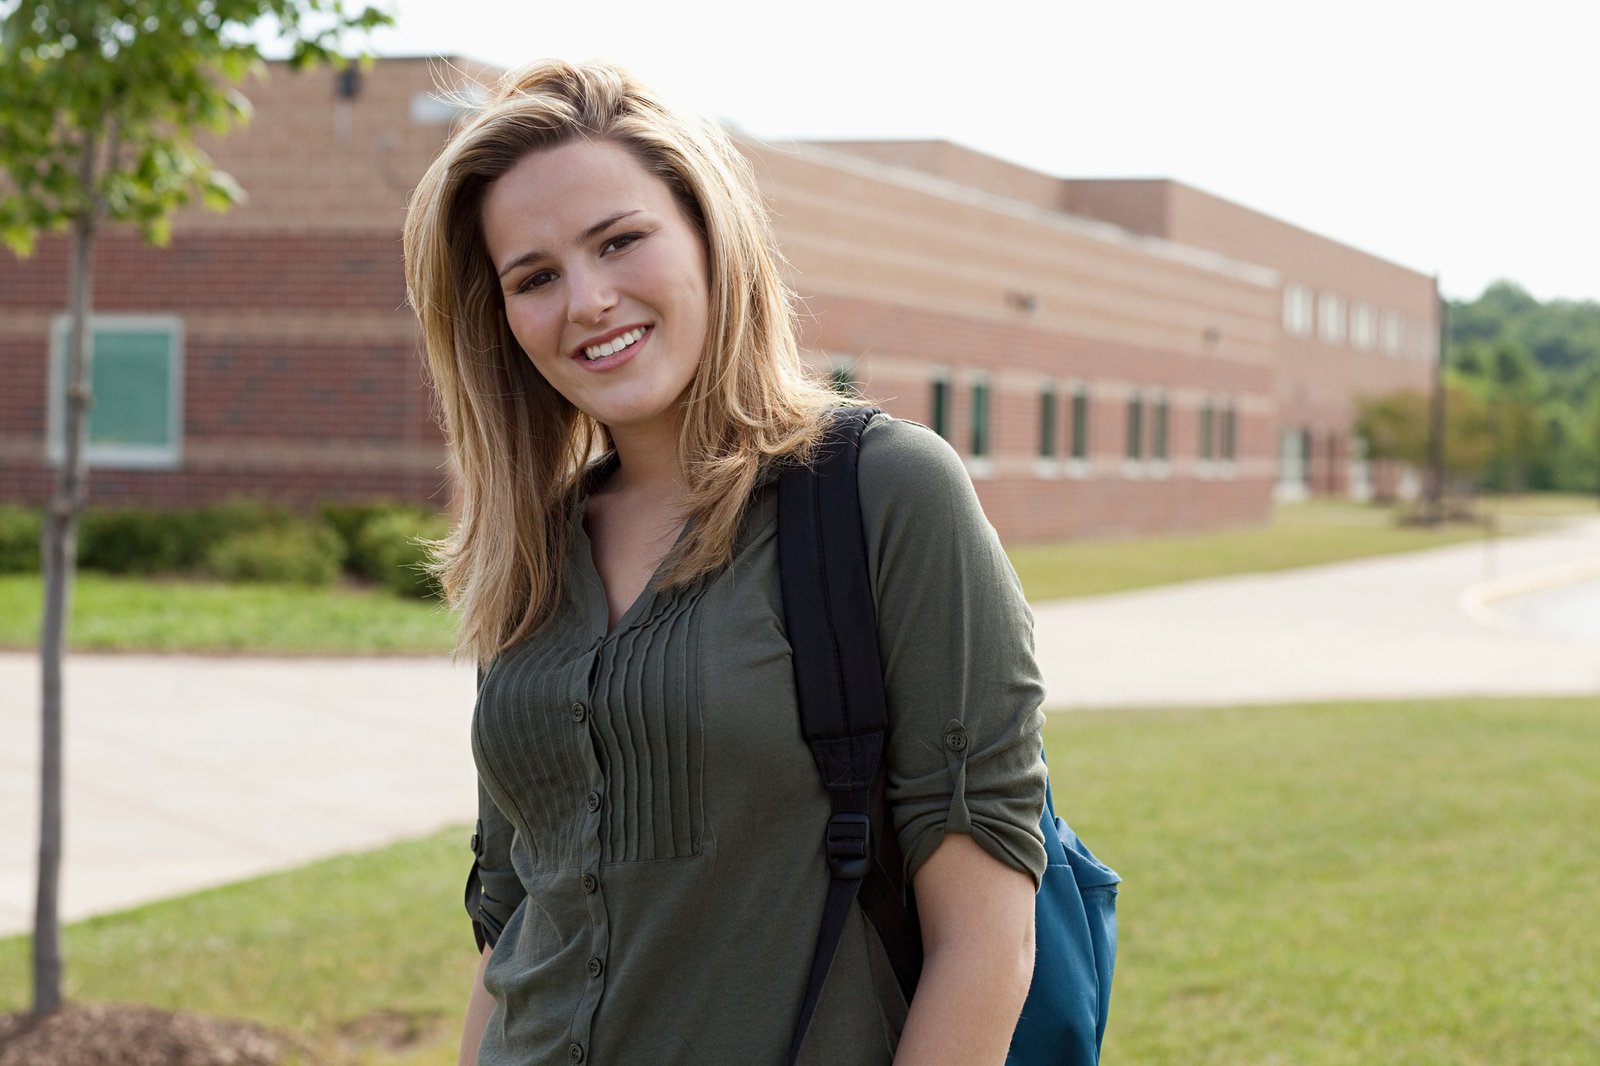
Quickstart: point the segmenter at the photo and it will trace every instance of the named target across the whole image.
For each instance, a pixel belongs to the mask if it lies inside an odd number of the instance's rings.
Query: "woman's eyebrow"
[[[638,213],[639,209],[628,209],[613,214],[590,226],[580,234],[579,243],[584,243],[592,239],[613,225]],[[527,264],[549,257],[550,253],[542,250],[533,250],[524,253],[508,263],[499,271],[498,277],[503,278],[509,273]]]

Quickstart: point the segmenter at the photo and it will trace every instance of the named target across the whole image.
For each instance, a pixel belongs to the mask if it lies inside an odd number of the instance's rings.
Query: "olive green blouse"
[[[647,590],[609,632],[607,603],[581,523],[575,523],[559,611],[552,622],[495,661],[482,679],[471,735],[480,781],[480,896],[468,905],[495,946],[483,981],[497,1003],[480,1045],[480,1066],[575,1063],[627,1066],[782,1063],[801,1002],[828,881],[822,841],[831,806],[800,728],[776,569],[776,481],[770,478],[756,491],[735,555],[725,569],[685,589]],[[1046,787],[1040,752],[1042,685],[1033,657],[1031,613],[959,458],[942,439],[921,426],[877,415],[861,438],[859,485],[890,709],[886,796],[909,876],[949,833],[967,833],[992,856],[1039,879],[1046,861],[1038,828]],[[889,1064],[908,1008],[875,935],[857,909],[833,964],[801,1058],[809,1066]]]

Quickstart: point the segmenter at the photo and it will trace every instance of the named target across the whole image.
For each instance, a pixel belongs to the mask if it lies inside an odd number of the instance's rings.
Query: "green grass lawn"
[[[1076,712],[1053,716],[1048,735],[1058,808],[1125,881],[1120,903],[1121,946],[1105,1061],[1116,1066],[1415,1064],[1589,1064],[1600,1046],[1600,834],[1600,777],[1593,768],[1596,708],[1592,699],[1507,699],[1321,705],[1223,710]],[[81,999],[138,1001],[260,1020],[300,1033],[333,1061],[377,1066],[443,1066],[454,1061],[455,1040],[475,957],[458,899],[466,852],[464,829],[71,926],[66,935],[69,995]],[[24,1007],[28,986],[26,940],[0,941],[0,1010]],[[413,1041],[378,1041],[360,1034],[409,1032]]]
[[[1030,600],[1038,601],[1114,592],[1248,572],[1273,571],[1480,540],[1489,534],[1482,526],[1455,524],[1434,528],[1399,524],[1394,509],[1349,502],[1321,500],[1278,505],[1272,524],[1258,528],[1166,535],[1120,540],[1083,540],[1051,545],[1013,547],[1008,552]],[[1593,498],[1571,496],[1501,497],[1480,507],[1480,513],[1494,518],[1495,536],[1535,531],[1561,519],[1598,513]]]
[[[453,645],[453,624],[435,602],[401,598],[382,590],[339,587],[323,588],[283,585],[232,585],[213,582],[130,578],[82,572],[74,585],[70,640],[74,650],[248,652],[263,654],[405,654],[449,652]],[[0,577],[0,647],[35,647],[43,601],[38,575],[4,575]]]
[[[1600,826],[1591,814],[1600,804],[1600,776],[1594,772],[1595,700],[1569,699],[1348,704],[1207,712],[1100,713],[1056,718],[1051,734],[1058,798],[1083,834],[1126,879],[1120,902],[1121,948],[1106,1061],[1121,1064],[1591,1064],[1600,1045]]]

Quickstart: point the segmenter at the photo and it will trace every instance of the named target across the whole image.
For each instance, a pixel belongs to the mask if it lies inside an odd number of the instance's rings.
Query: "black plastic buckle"
[[[870,820],[864,812],[837,812],[830,817],[825,837],[828,862],[834,877],[844,879],[862,879],[868,870],[870,853]]]

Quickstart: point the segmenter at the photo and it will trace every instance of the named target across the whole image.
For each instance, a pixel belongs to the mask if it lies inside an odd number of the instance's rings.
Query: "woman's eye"
[[[607,241],[602,250],[607,251],[619,251],[625,249],[642,238],[643,234],[630,232],[616,236]]]
[[[554,272],[547,270],[540,270],[528,276],[517,289],[519,293],[532,291],[545,286],[554,280]]]

